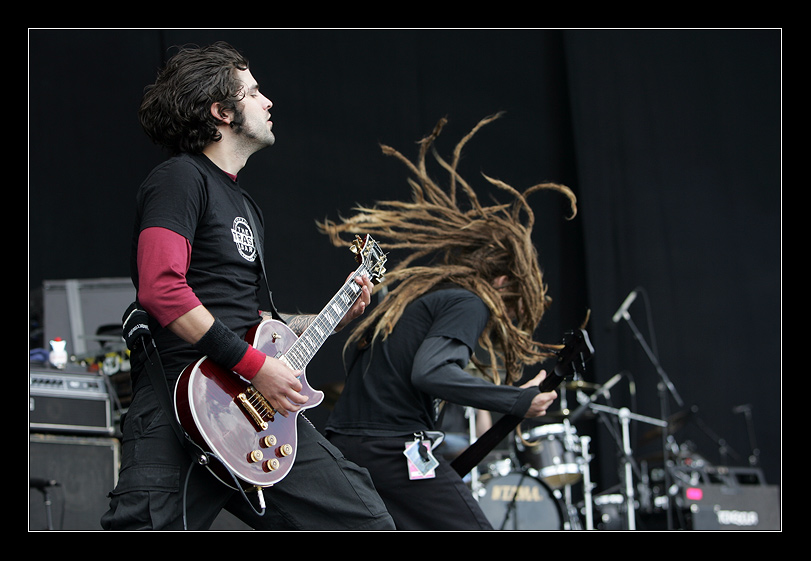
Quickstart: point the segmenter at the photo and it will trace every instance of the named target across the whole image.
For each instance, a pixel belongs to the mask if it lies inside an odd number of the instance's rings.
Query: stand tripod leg
[[[636,530],[635,517],[633,477],[631,459],[631,454],[629,430],[630,419],[629,415],[630,411],[624,408],[620,410],[620,417],[622,424],[622,429],[624,448],[624,476],[627,519],[628,530]]]
[[[593,515],[593,500],[592,495],[593,485],[590,478],[590,469],[589,465],[591,458],[589,450],[590,437],[584,436],[580,438],[583,461],[583,483],[585,514],[585,526],[586,530],[594,530]]]

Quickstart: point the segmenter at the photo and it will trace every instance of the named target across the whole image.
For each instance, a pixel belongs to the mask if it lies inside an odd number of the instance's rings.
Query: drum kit
[[[619,523],[627,529],[635,529],[634,522],[635,499],[630,462],[626,462],[626,489],[622,493],[594,496],[590,467],[593,457],[590,450],[591,436],[579,434],[575,424],[585,413],[597,411],[618,417],[622,430],[623,453],[630,453],[627,428],[630,421],[643,421],[659,427],[667,427],[667,422],[632,414],[626,409],[614,409],[596,403],[597,399],[608,392],[623,376],[618,374],[603,385],[574,381],[566,382],[558,391],[561,397],[561,409],[542,417],[547,423],[518,427],[511,438],[506,439],[508,451],[494,452],[470,474],[468,481],[475,498],[496,530],[582,530],[601,529],[604,524],[603,517],[595,516],[595,510],[628,514],[625,523],[612,518],[612,523]],[[573,410],[568,409],[567,392],[575,391],[580,405]],[[475,418],[476,411],[468,408],[466,414],[470,420]],[[476,424],[471,420],[471,431]]]
[[[693,479],[714,470],[727,470],[725,466],[710,466],[685,443],[678,445],[673,434],[688,418],[727,453],[731,451],[723,439],[714,434],[699,417],[695,408],[685,409],[684,402],[653,351],[634,323],[628,310],[639,290],[633,290],[612,318],[613,323],[626,322],[657,372],[660,413],[659,419],[637,414],[624,407],[620,409],[597,403],[599,397],[609,397],[609,390],[625,376],[634,387],[630,374],[621,372],[600,386],[580,380],[578,371],[558,388],[561,408],[533,421],[525,419],[507,441],[508,453],[493,453],[469,473],[469,482],[472,492],[495,529],[516,530],[550,530],[637,529],[637,514],[665,516],[667,529],[674,529],[674,517],[679,515],[680,492],[687,489]],[[578,434],[575,424],[587,413],[600,421],[613,439],[619,464],[619,484],[595,494],[591,476],[591,437]],[[661,446],[655,461],[662,467],[649,472],[646,460],[639,461],[633,455],[630,432],[631,422],[645,425],[647,442],[658,442]],[[470,446],[477,440],[475,429],[475,411],[468,410]],[[751,465],[756,466],[757,453],[753,431],[749,426],[752,448]],[[569,410],[569,392],[575,392],[577,403],[573,410]],[[672,398],[680,411],[672,416],[668,405]],[[542,422],[546,423],[528,427],[522,425]]]

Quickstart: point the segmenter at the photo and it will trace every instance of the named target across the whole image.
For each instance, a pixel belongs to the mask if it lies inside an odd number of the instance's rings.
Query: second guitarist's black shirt
[[[326,431],[352,435],[387,436],[407,435],[426,430],[435,430],[438,418],[438,403],[442,400],[496,412],[524,416],[538,387],[525,389],[503,385],[495,385],[464,370],[489,319],[489,312],[481,299],[471,291],[454,287],[433,291],[417,299],[408,306],[389,337],[382,341],[377,341],[347,359],[349,365],[344,389],[327,423]]]

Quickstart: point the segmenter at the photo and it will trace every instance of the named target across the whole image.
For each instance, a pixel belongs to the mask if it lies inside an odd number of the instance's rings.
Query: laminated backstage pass
[[[431,452],[431,442],[428,440],[415,440],[406,443],[404,453],[407,459],[409,478],[412,480],[436,477],[434,470],[439,463]]]

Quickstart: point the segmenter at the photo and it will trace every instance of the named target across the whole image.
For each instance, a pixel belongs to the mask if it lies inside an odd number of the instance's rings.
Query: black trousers
[[[204,530],[209,528],[221,510],[225,509],[253,528],[263,530],[394,530],[394,525],[371,481],[368,472],[349,461],[304,418],[299,416],[298,428],[299,442],[296,463],[291,471],[282,481],[263,491],[266,507],[264,515],[258,516],[259,504],[255,493],[249,493],[252,505],[238,492],[225,485],[202,466],[192,464],[189,454],[182,448],[154,396],[151,385],[137,389],[129,408],[122,429],[122,463],[116,488],[110,493],[110,508],[101,518],[102,528],[109,530]]]
[[[413,440],[413,436],[388,438],[356,436],[328,433],[329,440],[343,451],[347,458],[368,470],[376,487],[395,523],[398,530],[427,531],[493,530],[492,526],[474,498],[469,488],[445,459],[436,456],[440,463],[435,470],[435,478],[413,480],[409,479],[406,458],[403,453],[406,442]]]

